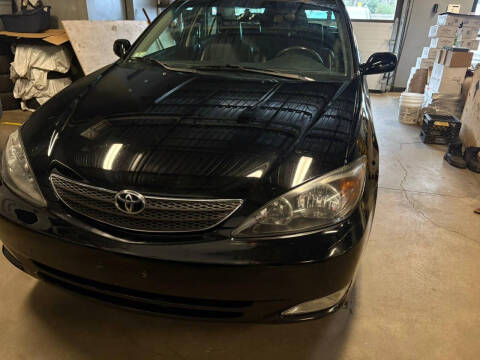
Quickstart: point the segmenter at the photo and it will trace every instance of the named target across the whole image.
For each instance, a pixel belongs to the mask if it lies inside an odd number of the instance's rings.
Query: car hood
[[[259,198],[275,196],[311,178],[318,176],[343,165],[349,148],[354,143],[359,93],[358,79],[345,82],[298,82],[252,77],[244,73],[224,76],[178,73],[147,64],[113,65],[76,83],[42,107],[22,129],[22,136],[40,184],[47,186],[49,173],[56,171],[94,185],[116,190],[129,189],[160,195],[198,197]]]

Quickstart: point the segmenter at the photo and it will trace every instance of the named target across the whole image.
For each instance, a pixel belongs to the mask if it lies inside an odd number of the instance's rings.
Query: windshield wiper
[[[260,69],[258,68],[246,67],[238,65],[232,65],[226,64],[228,65],[214,65],[196,66],[193,68],[200,70],[205,70],[210,71],[208,70],[221,71],[241,71],[257,73],[278,77],[286,78],[305,81],[316,81],[312,78],[297,74],[287,73],[271,70]]]
[[[134,57],[130,60],[138,61],[142,61],[150,63],[159,65],[163,68],[170,71],[181,72],[195,73],[197,74],[201,71],[240,71],[256,73],[272,76],[292,79],[304,81],[316,81],[312,78],[301,75],[281,72],[256,68],[240,66],[241,65],[199,65],[188,67],[174,67],[167,64],[159,60],[153,58],[145,57]]]
[[[197,73],[199,72],[197,69],[190,67],[181,68],[175,67],[168,65],[163,62],[153,58],[145,57],[132,57],[131,60],[136,61],[140,61],[147,62],[151,64],[155,64],[160,66],[165,69],[170,71],[179,72]]]

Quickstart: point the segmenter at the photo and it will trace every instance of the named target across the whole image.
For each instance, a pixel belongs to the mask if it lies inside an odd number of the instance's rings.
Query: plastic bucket
[[[424,94],[410,93],[405,92],[400,95],[399,110],[399,122],[406,124],[416,124],[418,121],[424,101]]]

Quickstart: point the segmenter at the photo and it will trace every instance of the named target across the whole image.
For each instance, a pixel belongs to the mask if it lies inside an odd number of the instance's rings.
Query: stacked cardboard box
[[[422,54],[422,58],[436,59],[437,55],[440,50],[440,49],[428,47],[424,47]]]
[[[424,47],[421,55],[417,60],[416,66],[412,68],[407,86],[407,91],[412,92],[425,93],[425,99],[423,111],[435,114],[455,115],[460,118],[463,110],[464,98],[461,94],[467,70],[471,65],[473,54],[470,50],[477,50],[479,46],[477,37],[480,27],[480,16],[449,13],[445,13],[438,16],[436,25],[431,26],[429,33],[430,46]],[[420,83],[425,84],[424,89],[420,89]]]
[[[478,34],[480,27],[480,16],[448,13],[438,15],[437,25],[431,27],[429,34],[431,38],[430,47],[424,49],[422,56],[431,58],[435,53],[435,61],[425,91],[425,99],[423,113],[453,115],[465,121],[473,116],[478,120],[480,115],[477,115],[476,110],[464,110],[465,97],[462,93],[465,81],[467,70],[471,65],[473,54],[470,50],[475,50],[479,48]],[[475,138],[473,129],[477,129],[478,134],[476,139],[480,140],[480,127],[475,121],[473,126],[466,126],[462,137],[473,143]],[[466,102],[473,104],[465,107],[470,109],[475,107],[471,88]],[[453,28],[457,28],[453,36]],[[480,69],[478,74],[480,78]]]
[[[430,27],[429,36],[431,38],[455,38],[457,32],[458,26],[440,25],[437,24]]]
[[[437,24],[430,27],[429,36],[430,40],[430,46],[424,48],[421,56],[417,58],[416,68],[420,68],[429,69],[433,67],[435,59],[439,50],[446,46],[453,46],[455,41],[455,37],[457,33],[458,26],[452,25],[441,25]]]
[[[430,27],[429,34],[430,42],[430,46],[424,47],[421,56],[417,58],[416,66],[412,69],[408,83],[407,91],[415,90],[416,93],[420,87],[418,83],[425,79],[425,85],[429,82],[432,74],[436,59],[442,49],[446,47],[458,46],[468,49],[478,49],[480,43],[476,40],[480,24],[480,16],[468,15],[449,13],[445,13],[438,16],[437,24]],[[451,77],[454,73],[458,74],[461,70],[447,70],[447,74],[443,75],[443,69],[438,68],[435,74],[438,77],[447,78]],[[425,68],[428,74],[426,80],[425,77],[425,70],[421,70]],[[455,88],[455,93],[459,90]],[[447,91],[453,91],[452,88]]]
[[[437,93],[448,94],[456,96],[460,95],[467,70],[471,63],[473,56],[473,52],[467,51],[455,51],[456,49],[452,48],[448,50],[446,49],[440,51],[438,54],[433,67],[429,85],[432,92]]]
[[[421,58],[435,59],[439,50],[448,47],[456,46],[472,50],[477,50],[480,44],[477,37],[480,27],[480,16],[449,13],[445,13],[438,16],[437,23],[436,25],[431,26],[429,33],[430,41],[430,46],[423,49],[423,52]],[[427,66],[430,62],[420,61],[420,65]],[[419,62],[417,58],[417,66]]]
[[[460,24],[456,24],[451,22],[446,23],[440,22],[441,17],[440,15],[438,18],[437,24],[430,27],[429,35],[430,41],[430,49],[437,54],[439,50],[445,47],[449,47],[453,46],[455,42],[455,38]]]
[[[460,117],[462,113],[463,103],[461,93],[467,70],[471,64],[473,53],[466,49],[450,48],[446,48],[439,51],[435,60],[428,86],[426,87],[425,92],[424,112],[436,114],[454,115]]]
[[[453,45],[470,49],[471,50],[477,50],[480,44],[477,38],[480,27],[480,16],[462,14],[446,13],[438,16],[437,25],[448,26],[452,26],[457,27],[457,31],[454,37],[455,41]],[[451,46],[450,44],[445,46]]]
[[[457,30],[456,39],[455,45],[461,47],[467,48],[472,50],[476,50],[479,48],[480,42],[477,38],[480,27],[473,27],[463,26]]]
[[[472,15],[468,14],[448,13],[443,13],[438,16],[437,21],[437,25],[442,25],[459,27],[462,25],[468,27],[475,27],[480,28],[480,16]]]
[[[407,92],[412,93],[417,93],[421,94],[424,93],[425,85],[427,83],[428,75],[428,69],[418,69],[414,67],[411,70],[410,76],[407,85]]]

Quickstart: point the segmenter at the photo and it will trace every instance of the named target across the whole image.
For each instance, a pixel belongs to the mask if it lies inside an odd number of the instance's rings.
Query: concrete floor
[[[381,149],[381,173],[379,197],[373,231],[362,260],[350,305],[336,314],[317,321],[290,325],[260,325],[195,322],[167,319],[129,312],[74,296],[37,281],[18,271],[1,258],[0,263],[0,359],[301,359],[476,359],[480,352],[480,216],[472,213],[480,204],[480,176],[469,171],[452,168],[442,160],[445,148],[425,145],[419,142],[419,128],[398,124],[397,117],[398,95],[372,95],[377,133]],[[11,115],[7,114],[2,121],[9,121]],[[0,126],[0,134],[9,130]]]

